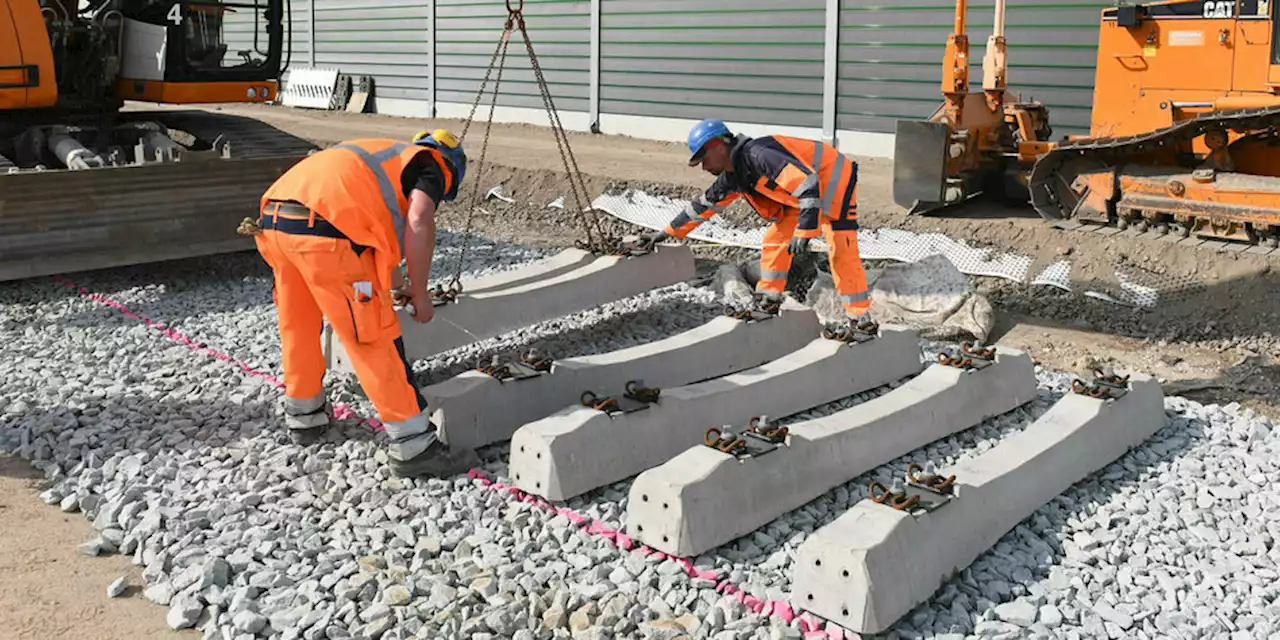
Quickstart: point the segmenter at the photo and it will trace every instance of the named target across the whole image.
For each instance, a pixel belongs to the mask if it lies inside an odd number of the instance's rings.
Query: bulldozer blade
[[[893,194],[895,202],[913,213],[917,213],[942,207],[944,203],[944,187],[947,179],[946,164],[946,147],[949,134],[949,127],[943,123],[927,121],[904,121],[897,121],[893,178]]]
[[[245,216],[256,217],[262,193],[284,172],[305,154],[275,157],[211,162],[176,162],[75,171],[61,170],[0,175],[0,281],[4,281],[254,249],[254,240],[236,234],[237,225]]]

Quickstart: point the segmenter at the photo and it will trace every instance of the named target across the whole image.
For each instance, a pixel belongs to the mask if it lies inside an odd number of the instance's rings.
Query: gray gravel
[[[623,638],[774,638],[800,635],[685,577],[679,566],[623,552],[574,528],[566,517],[520,502],[464,477],[422,481],[392,478],[376,435],[357,429],[334,430],[330,441],[305,450],[290,443],[279,428],[278,392],[258,379],[161,338],[156,332],[46,280],[0,286],[0,450],[32,460],[53,483],[39,498],[54,508],[83,515],[97,530],[82,550],[126,555],[143,568],[143,593],[172,628],[197,628],[211,638]],[[1129,637],[1266,638],[1280,619],[1274,540],[1280,496],[1270,487],[1280,446],[1267,419],[1235,406],[1217,407],[1169,399],[1173,423],[1145,444],[1042,508],[894,628],[899,637]],[[163,277],[164,290],[142,284],[145,270],[121,270],[77,278],[158,319],[181,320],[183,331],[274,371],[274,319],[264,273],[233,256],[189,263]],[[746,537],[694,560],[760,597],[785,598],[795,551],[805,536],[865,496],[867,480],[895,478],[912,462],[947,464],[978,454],[1036,419],[1066,390],[1067,376],[1037,370],[1041,393],[1031,405],[888,463]],[[414,365],[424,380],[442,379],[489,353],[533,346],[558,357],[613,350],[693,327],[719,312],[708,291],[678,285],[528,329]],[[615,527],[625,519],[627,481],[572,500],[568,506]],[[881,389],[788,418],[789,422],[852,407],[886,391]],[[484,450],[486,473],[505,480],[505,445]],[[360,397],[341,390],[361,409],[369,410]]]

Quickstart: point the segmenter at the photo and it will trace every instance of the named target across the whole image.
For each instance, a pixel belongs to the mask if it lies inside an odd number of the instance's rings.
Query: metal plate
[[[947,125],[938,122],[901,120],[897,122],[893,177],[893,199],[898,205],[911,210],[917,202],[934,203],[943,201],[943,193],[946,177],[946,148],[949,131]]]
[[[910,509],[911,515],[918,516],[935,510],[949,503],[955,496],[938,492],[927,486],[908,481],[906,485],[912,490],[908,494],[918,496],[918,503]]]

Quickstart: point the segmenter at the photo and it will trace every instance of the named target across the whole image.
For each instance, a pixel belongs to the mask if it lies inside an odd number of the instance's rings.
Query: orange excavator
[[[238,221],[256,211],[260,195],[277,176],[316,147],[255,120],[192,109],[174,109],[176,104],[265,102],[277,98],[279,76],[288,63],[291,26],[286,0],[0,0],[0,280],[149,262],[253,248],[235,232]],[[130,100],[151,108],[133,109]]]
[[[895,202],[921,213],[959,204],[983,194],[1024,196],[1043,218],[1091,224],[1237,241],[1280,247],[1280,65],[1279,2],[1271,0],[1179,0],[1105,8],[1101,13],[1090,135],[1051,140],[1048,112],[1040,103],[1009,101],[1005,88],[1004,1],[998,1],[996,24],[984,63],[984,94],[968,93],[968,44],[964,32],[965,0],[957,0],[956,26],[948,45],[943,74],[944,105],[926,122],[899,122],[894,177]]]

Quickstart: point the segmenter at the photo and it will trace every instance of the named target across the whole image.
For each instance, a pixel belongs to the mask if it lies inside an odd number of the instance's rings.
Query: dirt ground
[[[1132,310],[1070,294],[979,277],[979,289],[991,297],[999,318],[993,341],[1028,351],[1037,361],[1051,368],[1081,371],[1100,361],[1123,370],[1151,372],[1165,383],[1166,393],[1183,394],[1203,402],[1240,402],[1280,419],[1280,345],[1266,329],[1280,324],[1280,283],[1265,258],[1219,254],[1125,238],[1092,238],[1051,228],[1028,210],[997,206],[973,208],[939,217],[912,217],[891,202],[891,162],[860,157],[860,218],[864,226],[942,232],[954,238],[1034,256],[1038,266],[1068,255],[1075,265],[1073,275],[1085,281],[1108,279],[1117,263],[1180,285],[1156,311]],[[105,593],[108,584],[123,573],[139,585],[140,573],[123,557],[92,558],[78,554],[74,548],[96,534],[82,516],[63,513],[38,501],[39,475],[22,461],[0,457],[0,604],[0,637],[53,639],[91,636],[102,640],[197,636],[168,630],[164,623],[165,610],[144,600],[136,588],[110,603]],[[468,179],[485,190],[501,182],[505,193],[518,199],[514,206],[488,200],[473,222],[475,231],[500,240],[514,240],[546,246],[567,246],[580,237],[579,228],[545,203],[564,195],[567,210],[573,206],[554,139],[546,128],[500,124],[492,131],[487,157],[492,167],[481,176],[473,163]],[[570,142],[591,199],[603,191],[637,187],[652,193],[687,197],[699,192],[711,178],[687,164],[684,145],[610,136],[570,133]],[[309,111],[254,105],[218,108],[223,112],[257,117],[281,129],[323,145],[361,136],[409,137],[418,130],[443,126],[460,131],[461,122]],[[465,220],[471,197],[466,190],[459,203],[442,211],[443,224],[456,227]],[[467,148],[475,163],[484,134],[483,123],[467,137]],[[700,249],[704,258],[745,258],[746,253]],[[634,227],[608,219],[610,232],[635,231]],[[754,217],[731,211],[736,220]]]
[[[37,500],[43,476],[22,460],[0,455],[0,549],[0,619],[0,637],[16,640],[43,640],[91,638],[98,640],[138,640],[144,638],[199,638],[198,633],[170,631],[164,623],[165,610],[140,597],[141,571],[121,555],[93,558],[77,553],[76,546],[98,535],[82,514],[68,514]],[[117,599],[107,598],[107,586],[123,574],[133,586]]]

